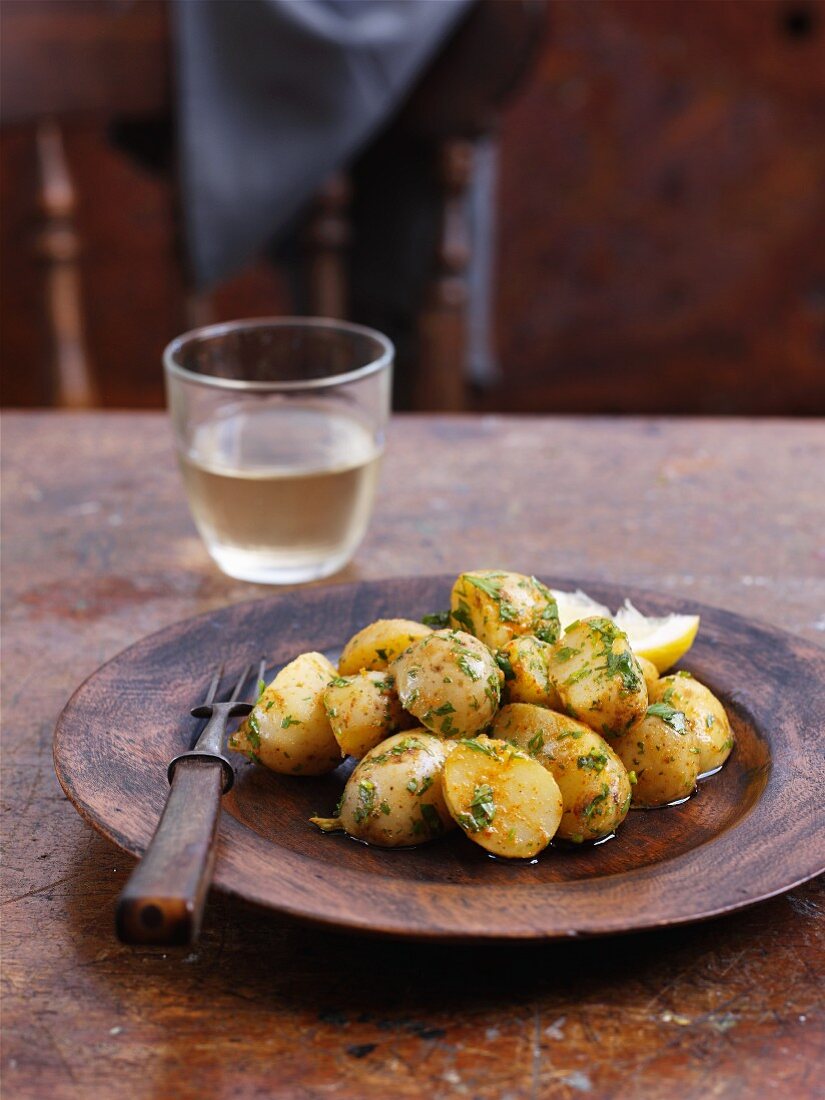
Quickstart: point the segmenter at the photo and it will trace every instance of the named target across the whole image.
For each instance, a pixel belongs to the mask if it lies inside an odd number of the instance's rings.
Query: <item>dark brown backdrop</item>
[[[495,336],[506,383],[478,399],[481,406],[532,410],[799,413],[825,412],[825,5],[821,2],[634,0],[559,1],[551,7],[551,33],[536,70],[502,122]],[[106,405],[155,405],[162,399],[159,354],[164,342],[189,322],[176,248],[171,185],[117,152],[98,118],[69,123],[66,150],[78,187],[81,267],[90,353]],[[41,269],[36,258],[37,184],[33,126],[30,121],[6,121],[0,147],[2,303],[0,322],[5,404],[38,404],[48,400]],[[259,262],[216,293],[208,308],[214,318],[288,311],[291,299],[282,273]],[[149,42],[159,4],[144,3],[140,34]]]

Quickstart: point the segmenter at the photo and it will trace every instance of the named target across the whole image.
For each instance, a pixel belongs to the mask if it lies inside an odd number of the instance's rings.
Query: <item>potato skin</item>
[[[416,845],[435,838],[454,827],[444,799],[442,781],[444,762],[454,746],[419,728],[386,738],[368,752],[355,768],[346,784],[338,812],[341,824],[349,835],[380,847],[396,847]]]
[[[500,698],[500,684],[503,677],[490,651],[476,638],[461,631],[438,630],[413,643],[392,665],[399,698],[404,709],[413,714],[425,728],[443,737],[471,736],[489,725],[498,709]]]
[[[388,671],[363,670],[354,676],[335,678],[326,688],[323,699],[325,710],[331,727],[342,754],[361,758],[372,748],[391,734],[416,724],[403,710],[395,689],[395,680]]]
[[[431,633],[431,629],[420,622],[404,619],[376,620],[356,633],[345,645],[339,660],[339,673],[343,676],[354,675],[363,669],[374,670],[385,670],[411,643],[420,639]]]
[[[341,764],[341,753],[322,703],[327,684],[337,675],[334,666],[320,653],[310,652],[301,655],[283,668],[261,695],[252,711],[229,740],[229,748],[244,753],[256,762],[282,774],[318,775],[332,770]]]
[[[635,773],[636,781],[632,789],[632,805],[649,808],[668,805],[693,793],[699,772],[699,758],[695,741],[682,712],[666,706],[665,713],[671,712],[668,718],[648,712],[636,721],[627,732],[613,741],[613,747],[629,772]]]
[[[655,684],[658,682],[660,674],[655,664],[646,658],[636,655],[636,659],[642,672],[648,690],[649,698]]]
[[[555,778],[562,795],[563,813],[556,836],[577,843],[599,839],[613,833],[625,818],[631,803],[631,785],[624,764],[605,740],[587,726],[562,714],[534,705],[516,703],[502,707],[495,719],[492,736],[515,744],[548,770]]]
[[[562,798],[557,784],[552,775],[525,754],[505,742],[481,735],[477,738],[460,740],[444,766],[444,794],[449,811],[467,837],[493,854],[509,858],[532,858],[546,847],[556,832],[562,815]]]
[[[684,713],[698,749],[699,776],[717,769],[726,761],[734,746],[734,735],[726,712],[721,701],[704,685],[686,673],[676,673],[659,679],[651,694],[651,702],[663,702],[672,706]]]
[[[624,633],[610,620],[593,616],[571,624],[555,646],[550,661],[550,670],[566,713],[606,736],[619,735],[646,711],[648,703],[647,687],[641,670]]]
[[[552,654],[552,646],[531,635],[524,635],[511,641],[496,653],[496,660],[504,674],[503,697],[510,703],[529,703],[554,709],[561,707],[560,697],[549,672],[549,661]]]
[[[532,634],[547,642],[554,642],[559,634],[558,611],[555,598],[547,587],[535,578],[516,573],[494,570],[463,572],[453,586],[450,605],[451,619],[455,626],[472,634],[493,650],[501,649],[517,636]]]

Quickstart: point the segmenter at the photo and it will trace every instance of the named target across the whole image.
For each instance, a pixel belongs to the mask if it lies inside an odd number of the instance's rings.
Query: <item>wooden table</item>
[[[186,616],[254,596],[260,589],[222,577],[208,560],[186,511],[165,419],[157,414],[8,414],[3,422],[4,940],[4,1095],[8,1097],[203,1097],[374,1098],[705,1097],[821,1097],[822,1018],[817,981],[822,954],[821,886],[809,884],[750,910],[702,925],[601,941],[479,950],[359,940],[299,926],[218,895],[212,896],[200,944],[184,952],[125,949],[113,939],[113,905],[133,863],[83,823],[60,791],[50,761],[55,717],[77,682],[137,637]],[[825,637],[825,432],[821,423],[525,419],[400,418],[392,428],[375,520],[365,543],[341,580],[492,565],[648,586],[759,617],[819,641]]]

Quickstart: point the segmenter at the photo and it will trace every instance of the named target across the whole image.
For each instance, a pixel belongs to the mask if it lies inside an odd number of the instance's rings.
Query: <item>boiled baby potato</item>
[[[493,570],[467,572],[460,575],[452,588],[450,614],[454,624],[478,638],[493,650],[502,648],[515,637],[531,633],[546,642],[554,642],[560,633],[556,600],[548,588],[535,578],[516,573]]]
[[[600,617],[591,617],[571,624],[554,648],[550,661],[550,669],[565,711],[597,731],[610,736],[620,734],[645,712],[648,704],[647,688],[642,672],[625,635],[611,620]]]
[[[566,716],[538,706],[517,703],[505,706],[497,714],[491,735],[515,744],[548,770],[557,782],[562,796],[563,814],[556,836],[577,843],[611,835],[626,817],[631,801],[631,783],[623,763],[604,739],[585,725]]]
[[[415,724],[402,708],[396,692],[394,679],[388,671],[363,670],[354,676],[334,678],[326,688],[323,699],[327,717],[342,754],[360,758],[370,749],[392,733]]]
[[[335,818],[311,818],[324,832],[343,830],[355,838],[383,847],[396,847],[416,845],[441,835],[454,826],[443,796],[442,779],[444,762],[454,746],[421,729],[415,729],[386,739],[370,750],[355,768],[347,782]]]
[[[666,805],[689,796],[694,790],[699,772],[699,759],[695,738],[689,728],[684,713],[660,701],[651,705],[643,715],[620,737],[614,740],[613,747],[635,781],[632,794],[632,805],[650,808]]]
[[[728,717],[722,704],[708,688],[685,672],[678,673],[661,678],[651,692],[651,702],[668,704],[684,713],[698,750],[699,775],[718,769],[729,756],[734,744],[734,737]]]
[[[328,684],[337,674],[333,665],[320,653],[310,652],[301,655],[284,667],[264,690],[252,711],[229,740],[229,747],[246,755],[274,771],[285,774],[318,775],[332,770],[341,763],[341,753],[324,708],[324,694]]]
[[[552,646],[531,635],[525,635],[514,639],[497,652],[495,659],[505,675],[504,694],[509,702],[531,703],[555,709],[561,705],[558,692],[549,672],[549,660],[552,653]]]
[[[490,651],[476,638],[461,631],[438,630],[415,642],[395,661],[392,668],[401,705],[428,729],[444,737],[471,735],[489,725],[499,705],[501,673]]]
[[[468,837],[493,854],[511,858],[531,858],[546,847],[556,832],[563,813],[562,797],[552,774],[528,756],[504,741],[491,739],[482,735],[475,739],[459,741],[444,765],[444,794],[449,812]]]
[[[344,647],[339,660],[339,673],[343,676],[352,675],[364,669],[383,670],[413,642],[431,633],[430,628],[417,621],[403,619],[376,620],[354,635]]]
[[[659,672],[655,664],[646,658],[636,655],[636,660],[641,670],[650,695],[654,686],[659,680]]]

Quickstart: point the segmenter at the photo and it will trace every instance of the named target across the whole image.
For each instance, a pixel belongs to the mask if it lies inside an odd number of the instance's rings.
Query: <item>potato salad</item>
[[[462,572],[453,586],[449,610],[426,616],[424,622],[401,618],[377,620],[361,629],[344,646],[337,668],[321,653],[302,653],[262,688],[253,710],[230,739],[229,746],[273,771],[298,777],[335,771],[347,756],[356,760],[332,815],[310,819],[323,832],[343,832],[358,840],[384,848],[405,848],[436,840],[453,830],[496,857],[532,860],[553,841],[571,845],[599,842],[616,834],[631,808],[657,809],[686,800],[699,780],[716,773],[731,753],[735,740],[725,708],[710,690],[683,670],[664,676],[666,662],[635,653],[625,632],[603,607],[569,622],[558,615],[572,593],[555,593],[535,578],[500,570]]]

